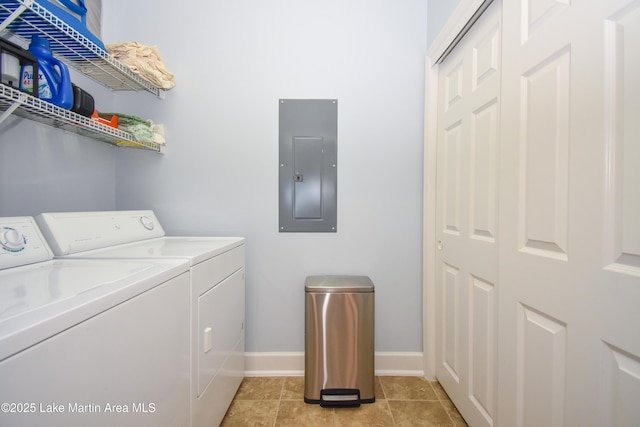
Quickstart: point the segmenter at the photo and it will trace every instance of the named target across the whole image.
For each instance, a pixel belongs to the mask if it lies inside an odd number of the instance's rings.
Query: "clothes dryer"
[[[191,413],[193,427],[216,425],[221,422],[244,376],[245,254],[245,243],[243,237],[181,236],[167,236],[154,212],[150,210],[135,211],[118,211],[43,213],[36,218],[56,256],[68,259],[184,259],[190,263],[191,325]]]
[[[32,217],[0,218],[0,385],[0,425],[23,426],[43,425],[52,426],[84,425],[101,426],[172,426],[189,424],[189,386],[189,264],[182,259],[161,260],[55,259]]]

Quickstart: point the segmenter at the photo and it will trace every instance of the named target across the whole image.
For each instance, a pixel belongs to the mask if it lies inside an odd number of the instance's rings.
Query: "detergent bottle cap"
[[[49,41],[46,37],[42,37],[38,35],[32,35],[32,37],[31,42],[29,47],[32,48],[41,48],[46,50],[50,50],[50,45]]]

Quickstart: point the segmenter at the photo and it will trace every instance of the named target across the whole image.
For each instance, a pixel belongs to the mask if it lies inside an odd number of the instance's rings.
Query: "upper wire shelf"
[[[164,90],[155,86],[150,82],[134,73],[127,67],[52,13],[33,0],[0,0],[0,35],[7,31],[20,37],[27,46],[34,33],[49,38],[51,49],[56,56],[71,67],[75,69],[106,87],[115,90],[122,90],[147,91],[160,98],[164,98]]]

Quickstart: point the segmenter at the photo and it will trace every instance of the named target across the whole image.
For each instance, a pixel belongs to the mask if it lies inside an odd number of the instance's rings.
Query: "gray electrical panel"
[[[337,100],[302,100],[280,99],[279,104],[279,228],[280,232],[337,232]]]

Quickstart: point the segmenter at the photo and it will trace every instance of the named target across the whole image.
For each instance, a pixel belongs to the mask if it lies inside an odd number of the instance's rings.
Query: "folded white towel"
[[[128,67],[135,73],[149,81],[157,87],[167,90],[175,87],[175,76],[168,71],[160,56],[157,46],[149,46],[141,44],[137,42],[122,42],[106,45],[107,51],[114,57]]]

